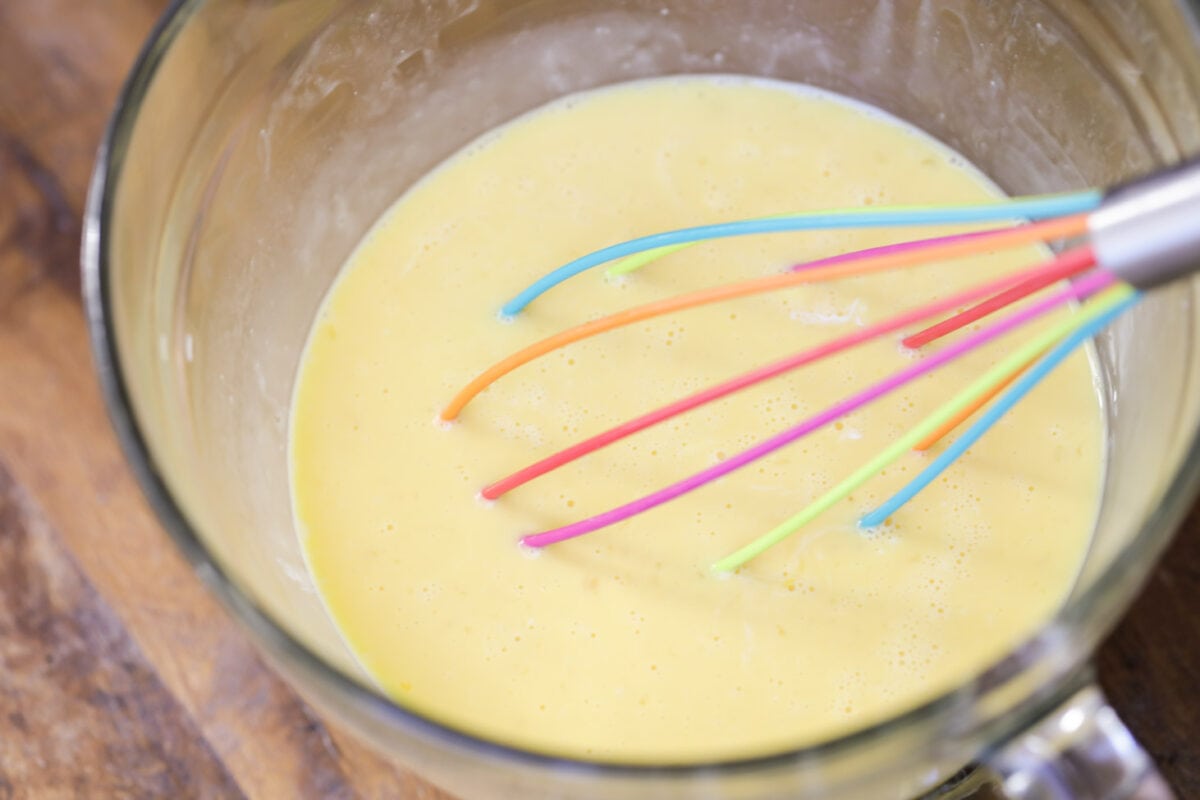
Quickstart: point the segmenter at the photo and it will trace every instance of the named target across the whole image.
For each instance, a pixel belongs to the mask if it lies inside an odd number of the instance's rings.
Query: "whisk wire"
[[[1006,378],[1001,381],[956,414],[926,438],[914,446],[914,451],[922,452],[931,448],[1004,390],[1031,367],[1043,353],[1035,353],[1028,361],[1017,368]]]
[[[634,516],[701,487],[783,447],[950,361],[1056,308],[1066,302],[1089,296],[1113,283],[1115,279],[1107,273],[1094,272],[1067,289],[1018,311],[1001,321],[967,338],[952,344],[916,364],[904,369],[789,429],[700,472],[658,491],[595,516],[555,529],[523,537],[522,541],[529,546],[540,547],[574,538]],[[975,396],[971,396],[938,420],[936,424],[923,427],[919,437],[908,436],[906,449],[922,440]],[[1009,368],[996,376],[989,370],[990,379],[977,395],[1007,375],[1018,361],[1011,363],[1011,356],[1005,360]],[[1069,319],[1055,328],[1069,326]]]
[[[644,236],[600,249],[570,262],[536,280],[504,305],[501,312],[504,316],[515,316],[541,295],[575,275],[622,257],[673,246],[747,235],[814,230],[1001,222],[1023,219],[1044,219],[1091,211],[1099,206],[1103,196],[1098,190],[1075,193],[1021,197],[974,205],[946,205],[873,207],[807,212],[698,226]]]
[[[538,279],[502,307],[505,315],[515,315],[543,293],[578,273],[611,261],[609,274],[626,274],[695,243],[734,236],[802,230],[991,223],[1011,226],[898,243],[795,265],[788,273],[699,290],[618,312],[548,337],[492,365],[463,388],[442,411],[442,420],[454,420],[467,403],[508,372],[560,347],[616,328],[672,312],[797,285],[978,254],[990,249],[1086,236],[1087,245],[1070,250],[1043,266],[957,295],[958,302],[976,304],[902,340],[915,349],[1054,284],[1100,265],[1065,289],[1030,304],[819,413],[719,463],[657,491],[587,519],[523,537],[524,544],[540,548],[615,524],[701,487],[759,459],[960,356],[1072,300],[1088,300],[1083,307],[1034,335],[868,462],[786,521],[712,565],[717,572],[733,571],[807,524],[911,449],[926,450],[986,405],[986,411],[907,485],[859,521],[865,528],[881,524],[957,460],[1071,353],[1140,299],[1140,292],[1200,272],[1200,229],[1191,224],[1200,210],[1200,161],[1191,159],[1105,193],[1095,190],[1062,195],[1028,197],[971,206],[891,207],[809,212],[687,228],[633,239],[582,256]],[[916,321],[921,322],[950,309],[934,303],[757,369],[636,418],[546,458],[485,488],[484,496],[494,498],[550,470],[675,415]]]
[[[1028,284],[1034,277],[1048,277],[1054,282],[1077,274],[1091,267],[1094,261],[1089,248],[1079,248],[1024,271],[969,288],[951,296],[902,313],[823,344],[758,368],[649,412],[584,440],[538,461],[485,487],[481,496],[492,500],[538,477],[629,436],[706,404],[884,335],[995,293],[1013,284]]]
[[[1125,286],[1121,286],[1086,305],[1076,314],[1047,329],[1011,353],[973,382],[957,396],[948,401],[852,474],[800,511],[776,527],[713,565],[713,571],[731,572],[789,537],[902,456],[916,444],[980,395],[1005,378],[1032,354],[1044,349],[1074,330],[1085,325],[1121,303],[1133,290]],[[1072,293],[1081,298],[1113,283],[1114,279],[1106,273],[1098,273],[1079,283],[1089,283],[1084,293]],[[1022,311],[1008,320],[1022,325],[1028,319],[1018,319],[1027,313]]]
[[[1106,327],[1117,317],[1141,299],[1138,293],[1123,292],[1119,287],[1113,291],[1118,302],[1092,320],[1084,322],[1026,370],[1024,365],[1003,382],[1008,383],[1020,375],[1013,386],[974,423],[957,438],[915,478],[881,505],[861,518],[859,524],[861,528],[877,527],[930,484],[957,460],[1059,365],[1070,354]]]
[[[951,241],[963,241],[986,235],[989,231],[985,230],[914,240],[909,240],[857,251],[840,254],[794,265],[791,269],[794,271],[844,262],[861,257],[906,251]],[[658,248],[623,258],[612,264],[605,272],[610,277],[616,277],[631,273],[670,254],[689,247],[704,243],[700,241]]]
[[[673,312],[789,287],[912,266],[978,254],[990,248],[1010,247],[1083,234],[1087,228],[1086,215],[1076,215],[1012,228],[985,231],[972,238],[958,237],[922,248],[881,253],[869,251],[847,254],[837,263],[728,284],[683,294],[631,308],[570,328],[534,343],[493,364],[473,379],[454,396],[439,415],[444,422],[454,421],[465,406],[495,381],[523,365],[567,345],[625,326]]]

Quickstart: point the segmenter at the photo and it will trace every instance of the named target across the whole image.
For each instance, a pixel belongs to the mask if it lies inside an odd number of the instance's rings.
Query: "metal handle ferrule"
[[[1089,219],[1090,236],[1098,264],[1135,288],[1149,289],[1200,270],[1200,159],[1194,159],[1113,190]]]

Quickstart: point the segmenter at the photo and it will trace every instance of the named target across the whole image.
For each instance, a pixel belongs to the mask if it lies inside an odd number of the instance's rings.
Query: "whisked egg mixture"
[[[492,132],[449,160],[397,201],[349,260],[315,322],[295,390],[291,435],[294,506],[309,563],[330,612],[366,671],[398,702],[462,730],[538,751],[600,760],[693,762],[756,755],[819,741],[895,714],[974,675],[1035,629],[1065,599],[1089,543],[1103,472],[1101,407],[1086,354],[1073,356],[938,481],[877,531],[859,531],[855,520],[916,474],[933,454],[913,453],[791,538],[728,578],[714,576],[709,565],[782,521],[845,476],[1032,332],[1012,335],[721,481],[612,528],[535,552],[518,547],[517,538],[611,508],[709,466],[911,362],[894,338],[864,346],[681,417],[582,459],[488,504],[476,497],[481,486],[579,439],[727,377],[1040,258],[1033,248],[745,298],[632,326],[558,351],[498,381],[448,427],[432,422],[444,402],[484,367],[534,340],[603,314],[688,290],[780,272],[795,262],[955,229],[845,231],[748,237],[691,247],[620,280],[595,270],[554,289],[509,324],[497,320],[498,306],[537,276],[588,251],[638,235],[710,222],[818,208],[988,200],[999,192],[961,157],[912,127],[855,102],[793,85],[727,77],[688,77],[636,82],[563,99]]]

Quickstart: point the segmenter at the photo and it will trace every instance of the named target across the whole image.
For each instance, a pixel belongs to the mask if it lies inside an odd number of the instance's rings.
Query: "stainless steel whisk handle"
[[[1098,264],[1138,289],[1149,289],[1200,270],[1200,159],[1193,159],[1112,190],[1089,219],[1091,240]]]

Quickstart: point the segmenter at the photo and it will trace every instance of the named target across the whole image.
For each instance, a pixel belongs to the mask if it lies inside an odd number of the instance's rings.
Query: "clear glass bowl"
[[[525,752],[423,719],[379,694],[356,668],[319,603],[297,544],[288,493],[285,425],[294,375],[311,318],[339,266],[377,217],[422,173],[488,128],[568,92],[635,78],[674,73],[745,73],[802,81],[862,99],[917,124],[963,153],[1013,193],[1111,184],[1200,149],[1200,42],[1195,7],[1184,2],[899,0],[858,3],[839,0],[425,0],[187,0],[174,4],[149,41],[120,101],[95,172],[85,231],[84,276],[95,351],[116,428],[143,487],[172,537],[271,660],[307,697],[403,763],[456,792],[473,797],[906,798],[942,787],[940,796],[969,796],[991,780],[1013,797],[1167,796],[1146,759],[1089,681],[1088,656],[1130,601],[1195,495],[1199,473],[1200,374],[1196,282],[1158,291],[1099,341],[1110,428],[1109,469],[1094,545],[1070,600],[1053,620],[1001,661],[947,694],[879,725],[810,748],[734,763],[648,767],[585,763]]]

